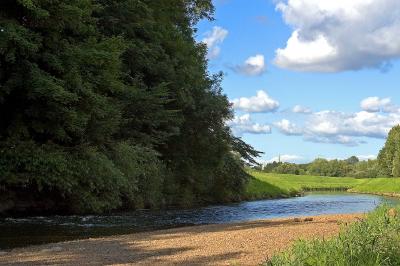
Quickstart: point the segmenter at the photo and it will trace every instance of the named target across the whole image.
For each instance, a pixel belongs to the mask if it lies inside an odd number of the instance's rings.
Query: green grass
[[[339,236],[326,240],[298,241],[291,249],[272,258],[266,265],[271,266],[335,265],[339,266],[356,265],[400,265],[400,206],[397,210],[397,217],[388,215],[388,206],[383,206],[369,214],[367,219],[356,223],[348,227],[343,228]],[[247,187],[247,197],[251,199],[260,198],[290,197],[303,191],[320,190],[348,190],[352,192],[395,195],[400,197],[400,178],[378,178],[364,179],[336,177],[328,177],[304,175],[289,175],[264,173],[256,171],[248,172],[253,176]]]
[[[346,228],[343,228],[339,236],[326,240],[299,241],[288,251],[273,257],[266,265],[271,266],[281,266],[320,265],[320,266],[329,265],[345,266],[350,265],[383,265],[400,265],[400,218],[398,214],[400,213],[400,208],[397,208],[397,213],[386,206],[383,206],[368,215],[367,219],[353,224]]]
[[[266,173],[255,171],[248,172],[253,176],[248,185],[246,191],[246,197],[249,199],[274,198],[287,197],[294,196],[302,192],[307,191],[328,190],[332,191],[337,190],[346,190],[352,192],[387,195],[400,197],[400,178],[365,178],[361,179],[346,177],[330,177],[303,175],[291,175]]]
[[[277,198],[283,198],[293,196],[299,193],[300,192],[296,189],[291,189],[287,188],[284,186],[282,186],[282,184],[278,186],[274,185],[269,182],[262,179],[261,178],[253,177],[249,182],[246,189],[246,197],[249,199],[254,199]]]
[[[303,175],[290,175],[278,174],[264,173],[256,171],[251,171],[250,173],[253,177],[249,182],[246,193],[248,198],[272,198],[293,196],[304,191],[321,190],[346,190],[357,186],[363,183],[364,179],[349,178],[341,177],[327,177]]]
[[[370,179],[363,179],[362,183],[354,187],[349,191],[353,192],[367,193],[386,194],[391,194],[395,195],[400,196],[400,178],[374,178]]]

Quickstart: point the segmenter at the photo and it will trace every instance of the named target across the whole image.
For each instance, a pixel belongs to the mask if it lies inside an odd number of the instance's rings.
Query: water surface
[[[112,214],[108,215],[70,216],[55,216],[19,218],[0,218],[0,249],[6,249],[16,247],[84,238],[128,233],[191,225],[228,223],[252,220],[330,214],[361,213],[371,211],[384,202],[391,204],[400,203],[397,199],[389,198],[373,195],[342,193],[338,192],[324,193],[308,193],[306,196],[286,199],[263,200],[183,210],[139,211]]]

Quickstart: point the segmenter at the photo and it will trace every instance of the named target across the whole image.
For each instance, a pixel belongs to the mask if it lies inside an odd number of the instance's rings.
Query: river
[[[31,245],[93,237],[121,234],[191,225],[228,223],[253,220],[329,214],[362,213],[370,211],[383,203],[393,204],[400,203],[400,200],[373,195],[332,192],[315,192],[299,197],[285,199],[263,200],[182,210],[138,211],[111,214],[107,215],[63,216],[44,216],[21,218],[0,218],[0,249],[6,249]]]

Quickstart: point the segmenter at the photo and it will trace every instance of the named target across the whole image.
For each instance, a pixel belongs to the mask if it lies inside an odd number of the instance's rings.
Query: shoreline
[[[372,195],[388,197],[396,198],[396,199],[400,198],[400,193],[388,192],[364,192],[351,189],[350,189],[346,191],[346,192],[350,193]]]
[[[312,216],[298,216],[290,218],[262,220],[235,223],[192,226],[123,235],[86,239],[19,248],[0,253],[0,264],[17,265],[41,265],[45,264],[84,265],[114,264],[167,265],[253,265],[262,263],[275,254],[287,248],[297,239],[326,238],[337,234],[342,226],[362,218],[364,214],[348,214]]]

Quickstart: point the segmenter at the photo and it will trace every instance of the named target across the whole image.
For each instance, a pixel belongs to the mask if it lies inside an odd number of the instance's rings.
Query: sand
[[[288,248],[296,239],[327,238],[337,234],[342,225],[361,218],[362,214],[347,214],[345,215],[334,215],[314,216],[312,221],[304,221],[304,217],[296,218],[265,220],[227,224],[195,226],[109,237],[72,241],[20,248],[0,253],[0,265],[7,265],[259,265],[278,252]]]

